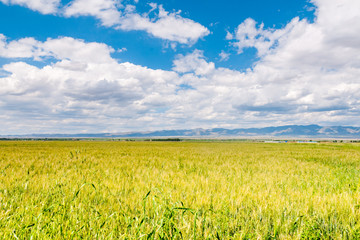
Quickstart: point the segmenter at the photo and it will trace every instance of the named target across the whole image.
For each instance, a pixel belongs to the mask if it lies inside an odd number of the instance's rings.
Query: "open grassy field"
[[[285,144],[233,142],[28,142],[0,142],[0,239],[360,239],[360,144]]]

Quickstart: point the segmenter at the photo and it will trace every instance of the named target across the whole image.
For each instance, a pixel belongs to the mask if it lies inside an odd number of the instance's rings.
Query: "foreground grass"
[[[360,239],[360,192],[359,185],[360,163],[360,145],[341,144],[291,144],[183,142],[172,143],[152,142],[0,142],[0,239],[279,239]]]

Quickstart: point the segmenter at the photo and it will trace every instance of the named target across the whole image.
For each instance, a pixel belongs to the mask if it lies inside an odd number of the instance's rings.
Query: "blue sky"
[[[0,134],[9,134],[47,132],[113,132],[142,130],[225,127],[229,128],[295,124],[358,125],[359,101],[357,90],[360,86],[359,79],[359,35],[360,6],[357,0],[344,0],[340,3],[335,0],[289,1],[281,0],[267,1],[263,0],[245,1],[234,0],[218,1],[163,0],[159,1],[131,0],[0,0],[0,108],[2,128]]]
[[[48,38],[57,38],[61,36],[68,36],[92,42],[103,42],[114,48],[125,48],[129,51],[112,55],[120,60],[154,68],[160,68],[169,71],[173,65],[171,60],[178,53],[184,54],[195,49],[206,49],[205,56],[221,66],[241,70],[251,67],[254,61],[258,60],[255,49],[249,49],[240,55],[233,53],[237,51],[225,40],[226,32],[234,29],[247,18],[251,17],[260,23],[264,23],[267,27],[276,28],[283,27],[296,16],[313,21],[314,13],[308,8],[314,5],[305,1],[287,1],[283,0],[269,1],[260,0],[246,1],[227,0],[220,4],[216,1],[195,1],[186,0],[182,1],[158,1],[166,10],[175,12],[181,10],[181,16],[188,18],[200,23],[211,31],[209,35],[190,46],[186,45],[178,46],[174,51],[163,39],[155,38],[145,32],[139,31],[119,31],[112,28],[101,26],[98,20],[88,16],[69,18],[62,18],[55,15],[44,15],[30,9],[15,5],[0,4],[0,12],[3,20],[2,33],[11,40],[30,36],[42,41]],[[140,1],[136,5],[138,12],[147,12],[152,8],[148,5],[153,1]],[[230,54],[228,62],[220,61],[219,54],[222,50]],[[72,1],[60,1],[64,6]],[[131,0],[126,2],[133,3]]]

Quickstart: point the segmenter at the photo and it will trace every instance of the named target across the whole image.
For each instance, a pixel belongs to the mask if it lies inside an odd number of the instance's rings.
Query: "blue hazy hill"
[[[323,138],[347,138],[360,139],[360,127],[342,126],[331,126],[325,127],[317,125],[288,125],[286,126],[269,127],[259,128],[247,128],[227,129],[223,128],[201,129],[165,130],[144,132],[112,133],[100,133],[78,134],[63,134],[59,133],[55,134],[37,134],[23,135],[1,136],[4,137],[35,138],[145,138],[168,137],[193,137],[206,138],[249,137],[276,137]]]

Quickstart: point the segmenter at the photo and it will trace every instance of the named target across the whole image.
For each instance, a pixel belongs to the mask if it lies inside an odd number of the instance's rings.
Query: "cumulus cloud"
[[[142,14],[137,13],[135,6],[131,5],[122,6],[120,0],[104,0],[100,1],[96,0],[73,0],[65,9],[64,16],[68,17],[75,16],[92,16],[100,20],[103,26],[110,27],[112,26],[118,29],[129,31],[132,30],[139,30],[144,31],[155,37],[170,41],[177,42],[183,44],[192,44],[202,37],[206,36],[210,33],[208,29],[200,24],[190,19],[181,17],[180,12],[173,12],[171,13],[165,10],[162,5],[158,5],[154,3],[150,3],[151,9],[148,13]],[[153,18],[149,18],[149,13],[154,13],[157,12]]]
[[[257,87],[249,90],[247,94],[252,94],[246,103],[239,103],[233,106],[241,111],[257,113],[274,113],[283,116],[294,116],[300,113],[306,113],[302,119],[306,116],[318,116],[312,119],[325,119],[317,115],[322,114],[334,120],[345,119],[341,114],[351,115],[358,111],[358,92],[360,83],[356,77],[359,73],[360,53],[360,45],[353,43],[360,38],[359,28],[356,22],[360,21],[360,2],[347,0],[340,3],[333,1],[314,0],[313,3],[317,6],[315,23],[295,18],[282,29],[265,29],[263,24],[258,25],[254,20],[248,19],[239,25],[234,34],[228,34],[227,38],[237,47],[238,53],[242,53],[244,48],[253,47],[258,50],[258,55],[262,57],[254,67],[252,71],[247,73],[247,78],[255,83]]]
[[[167,40],[172,41],[178,42],[182,44],[193,44],[199,39],[207,35],[211,32],[207,28],[196,22],[190,19],[184,18],[180,16],[180,12],[176,12],[170,13],[164,10],[162,5],[158,6],[153,3],[152,11],[158,10],[158,13],[156,17],[152,19],[146,15],[141,15],[133,11],[133,9],[127,11],[121,20],[118,28],[125,30],[143,30],[156,37]]]
[[[101,63],[114,61],[110,55],[115,50],[105,44],[99,43],[86,43],[82,40],[76,39],[69,37],[65,37],[54,39],[49,38],[46,42],[40,42],[32,38],[24,38],[8,42],[4,34],[0,34],[0,57],[9,58],[29,58],[38,61],[44,60],[47,57],[52,57],[56,59],[66,60],[70,60],[74,62],[94,62]]]
[[[9,43],[7,41],[6,37],[2,34],[0,34],[0,56],[6,58],[30,58],[39,59],[40,56],[43,55],[42,50],[37,48],[38,41],[37,41],[33,38],[24,38],[17,41],[13,41]]]
[[[243,49],[252,47],[257,49],[258,55],[262,56],[268,53],[270,49],[274,48],[278,44],[280,39],[288,34],[292,31],[293,27],[299,23],[299,18],[295,18],[283,29],[264,29],[264,25],[263,23],[257,26],[257,22],[251,18],[248,18],[242,23],[238,26],[234,34],[227,33],[226,40],[236,40],[231,44],[238,49],[239,54],[243,52]]]
[[[26,7],[31,9],[32,10],[37,11],[43,14],[52,14],[56,13],[61,2],[61,0],[0,0],[0,2],[1,2],[8,5],[18,5]]]
[[[209,64],[205,59],[203,53],[203,51],[197,50],[194,51],[194,52],[185,56],[183,55],[178,55],[174,61],[174,65],[173,70],[174,70],[181,73],[192,72],[193,72],[197,75],[203,75],[207,74],[215,69],[215,64],[211,62]]]
[[[110,27],[119,24],[121,14],[118,8],[122,7],[121,1],[117,0],[75,0],[70,2],[68,6],[66,7],[64,12],[64,16],[68,17],[77,16],[92,16],[100,20],[103,26]]]
[[[178,75],[176,73],[160,70],[154,70],[128,63],[119,63],[109,56],[113,49],[103,44],[95,43],[87,43],[81,40],[66,37],[57,39],[49,39],[43,42],[33,40],[34,46],[28,49],[38,48],[42,50],[41,58],[51,57],[57,61],[42,67],[37,67],[23,61],[17,61],[3,65],[2,70],[8,72],[6,76],[0,77],[0,97],[0,107],[2,114],[14,120],[21,118],[25,119],[22,125],[26,124],[26,119],[34,125],[45,123],[63,126],[75,124],[80,119],[91,122],[102,121],[109,121],[110,125],[120,120],[119,126],[126,126],[125,119],[136,119],[141,117],[145,114],[152,114],[153,109],[166,107],[171,98],[162,98],[176,92]],[[33,58],[38,57],[37,53],[26,50],[26,54],[18,52],[17,58]],[[1,52],[4,57],[7,53],[7,46],[13,43],[9,42],[5,47],[5,51]]]
[[[192,20],[181,16],[181,11],[175,12],[169,12],[164,9],[162,5],[158,5],[154,3],[150,3],[151,9],[149,12],[141,13],[137,12],[135,5],[123,5],[121,0],[74,0],[70,2],[65,6],[60,8],[61,0],[0,0],[3,3],[9,5],[14,4],[26,7],[44,14],[56,14],[67,18],[71,17],[90,16],[99,20],[102,26],[108,27],[112,27],[119,30],[130,31],[135,30],[144,31],[153,36],[165,40],[182,44],[191,45],[195,43],[200,39],[210,34],[210,31],[202,25]],[[149,17],[150,13],[155,16]]]
[[[223,51],[221,51],[220,55],[219,53],[220,61],[226,61],[230,58],[230,54]]]
[[[360,73],[360,45],[353,42],[360,37],[357,23],[360,19],[360,10],[358,1],[347,1],[339,5],[332,1],[314,1],[318,8],[315,23],[310,23],[305,20],[294,19],[282,29],[265,29],[262,25],[256,26],[255,21],[248,19],[238,27],[235,34],[228,34],[228,39],[235,38],[233,44],[238,47],[240,54],[245,47],[256,47],[261,57],[251,70],[243,72],[234,71],[224,68],[214,68],[210,71],[203,71],[204,66],[210,66],[211,62],[206,61],[201,53],[196,51],[186,56],[176,59],[174,70],[182,74],[182,80],[197,90],[186,91],[185,95],[190,94],[198,104],[208,101],[209,106],[204,105],[199,109],[192,105],[186,106],[201,114],[201,109],[206,109],[207,115],[215,121],[221,121],[225,124],[240,118],[241,123],[255,125],[259,123],[266,125],[287,124],[292,123],[303,124],[318,123],[329,124],[358,125],[356,118],[360,109],[360,83],[358,77]]]
[[[9,132],[21,132],[27,129],[50,132],[87,130],[96,132],[101,131],[143,130],[168,128],[225,127],[243,127],[294,124],[358,125],[360,114],[360,54],[359,35],[360,7],[358,1],[345,0],[340,4],[334,0],[313,0],[317,8],[314,23],[296,18],[291,21],[282,29],[268,29],[249,20],[243,24],[240,32],[245,34],[246,44],[240,43],[242,38],[236,38],[239,27],[233,34],[233,43],[239,43],[241,47],[255,47],[261,51],[261,58],[252,68],[242,72],[218,67],[205,57],[206,52],[198,50],[183,55],[179,55],[174,59],[172,71],[156,70],[113,59],[110,54],[116,50],[104,44],[87,42],[71,38],[48,39],[44,43],[30,37],[9,42],[4,35],[0,35],[0,55],[13,61],[3,66],[0,81],[0,108],[3,116],[0,120],[0,124]],[[40,67],[34,66],[27,62],[28,58],[41,60],[53,57],[53,63]]]

